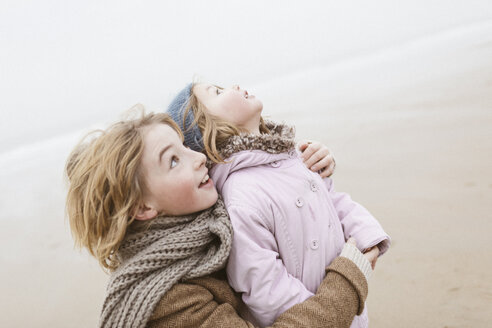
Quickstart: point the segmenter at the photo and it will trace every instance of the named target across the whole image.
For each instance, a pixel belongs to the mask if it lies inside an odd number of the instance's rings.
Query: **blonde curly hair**
[[[165,113],[155,113],[145,114],[142,109],[140,117],[115,123],[106,129],[93,131],[84,137],[70,154],[66,163],[65,170],[68,180],[68,190],[66,202],[66,211],[69,219],[70,227],[76,246],[86,248],[99,262],[103,269],[111,271],[117,268],[119,264],[116,253],[129,227],[135,220],[135,212],[143,203],[143,192],[146,188],[143,176],[139,169],[144,146],[143,128],[155,124],[165,124],[171,127],[183,138],[182,134],[176,123]]]

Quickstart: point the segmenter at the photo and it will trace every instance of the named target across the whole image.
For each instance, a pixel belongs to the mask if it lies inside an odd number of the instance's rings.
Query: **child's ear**
[[[141,220],[143,221],[155,218],[156,217],[158,213],[155,209],[144,204],[143,204],[136,209],[135,218],[137,220]]]

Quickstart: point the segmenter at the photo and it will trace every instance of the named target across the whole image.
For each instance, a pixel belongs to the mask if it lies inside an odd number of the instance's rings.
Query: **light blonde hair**
[[[94,131],[85,136],[74,149],[67,159],[65,170],[69,184],[66,202],[66,208],[71,230],[76,246],[86,248],[99,262],[103,269],[111,271],[117,268],[119,263],[116,253],[129,227],[135,220],[135,214],[138,207],[143,205],[143,193],[146,188],[143,175],[140,171],[140,164],[144,146],[143,128],[155,124],[165,124],[171,127],[183,138],[180,130],[176,124],[167,114],[162,113],[152,114],[145,114],[142,108],[140,117],[115,123],[105,130]],[[97,133],[97,136],[88,141],[87,139]]]
[[[219,150],[224,146],[230,137],[243,133],[247,133],[247,131],[214,115],[208,113],[206,106],[200,101],[193,91],[198,82],[193,82],[191,89],[190,98],[184,112],[184,121],[190,110],[193,111],[194,121],[190,128],[195,124],[198,126],[202,135],[206,156],[215,163],[224,163],[224,160],[221,155]],[[261,133],[269,133],[270,131],[267,127],[262,117],[261,116],[259,129]],[[216,85],[220,90],[222,88]]]

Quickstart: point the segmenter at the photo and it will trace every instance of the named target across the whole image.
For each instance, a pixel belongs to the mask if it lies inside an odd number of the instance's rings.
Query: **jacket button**
[[[301,197],[299,197],[296,201],[296,206],[300,208],[301,207],[305,204],[304,203]]]
[[[312,250],[317,250],[319,247],[319,241],[315,239],[311,241],[311,245],[310,246]]]
[[[315,182],[311,182],[310,185],[311,189],[313,192],[317,192],[318,191],[318,187],[316,183]]]
[[[271,166],[276,168],[280,166],[280,163],[277,161],[275,161],[271,163]]]

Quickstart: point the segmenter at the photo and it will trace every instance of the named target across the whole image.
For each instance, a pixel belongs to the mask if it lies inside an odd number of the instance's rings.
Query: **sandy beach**
[[[289,97],[290,90],[277,96],[284,99],[280,104],[293,109],[284,119],[296,123],[299,135],[324,141],[334,152],[338,165],[334,178],[338,190],[349,191],[352,197],[368,207],[379,219],[393,240],[392,249],[378,263],[370,285],[368,304],[371,327],[488,327],[492,319],[492,281],[490,273],[492,266],[491,248],[492,210],[492,75],[492,25],[487,24],[434,37],[430,40],[408,44],[390,53],[376,54],[364,63],[341,69],[333,68],[312,76],[324,77],[308,86],[298,79],[301,91],[310,95],[321,88],[327,90],[323,96],[313,99],[307,108],[326,107],[324,114],[304,112],[301,120],[294,109],[306,105],[305,100],[295,96]],[[359,96],[358,90],[364,90],[364,97]],[[341,101],[340,94],[348,95]]]
[[[369,283],[368,307],[371,327],[490,327],[492,320],[492,237],[492,37],[492,20],[480,20],[472,23],[461,24],[327,63],[322,63],[270,76],[246,88],[263,100],[266,116],[295,125],[298,139],[312,139],[324,142],[334,153],[337,163],[334,179],[337,190],[347,192],[375,215],[392,238],[392,248],[379,260]],[[63,132],[62,136],[51,134],[0,154],[0,247],[1,327],[96,327],[108,277],[87,253],[75,250],[64,211],[66,187],[63,172],[64,162],[69,152],[84,132],[107,121],[107,115],[100,120],[84,124],[82,128]],[[173,92],[166,92],[167,101]]]

